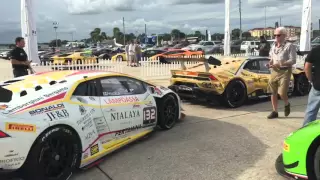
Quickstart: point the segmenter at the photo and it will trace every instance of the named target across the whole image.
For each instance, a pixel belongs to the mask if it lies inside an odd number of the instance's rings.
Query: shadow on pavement
[[[107,156],[99,166],[104,171],[114,180],[131,180],[186,179],[218,180],[225,179],[235,179],[249,168],[254,166],[259,159],[264,156],[267,146],[254,136],[245,128],[232,124],[212,119],[201,118],[193,116],[187,116],[184,120],[176,125],[173,129],[166,131],[156,131],[148,137],[127,146]],[[93,177],[95,175],[85,171],[79,174],[74,176],[72,180],[86,179],[101,180]]]

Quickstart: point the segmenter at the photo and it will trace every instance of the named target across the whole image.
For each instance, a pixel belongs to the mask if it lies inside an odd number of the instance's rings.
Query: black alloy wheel
[[[164,97],[163,98],[159,104],[159,109],[158,114],[159,119],[158,120],[158,125],[163,129],[170,129],[174,126],[177,121],[179,117],[179,105],[176,99],[173,95],[169,94]]]
[[[74,132],[67,128],[62,126],[60,127],[55,127],[48,130],[38,138],[31,150],[29,154],[26,162],[23,167],[23,172],[25,180],[65,180],[69,178],[73,173],[80,165],[81,154],[81,150],[80,141],[78,137]]]
[[[306,76],[306,75],[302,74],[304,75],[300,75],[296,76],[295,85],[295,91],[296,89],[295,93],[299,96],[304,96],[308,94],[309,94],[310,88],[311,90],[311,85],[308,80]]]
[[[224,102],[226,106],[232,108],[236,108],[242,106],[245,102],[247,98],[246,86],[245,85],[242,81],[238,80],[234,80],[236,81],[231,81],[228,85],[224,93]]]

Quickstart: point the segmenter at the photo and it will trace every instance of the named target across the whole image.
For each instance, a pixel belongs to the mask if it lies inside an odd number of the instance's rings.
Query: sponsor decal
[[[111,121],[120,120],[122,120],[131,118],[140,117],[140,113],[139,110],[134,110],[136,111],[129,111],[119,112],[111,113]]]
[[[53,105],[50,106],[37,109],[30,111],[29,110],[29,114],[32,116],[37,115],[44,113],[45,113],[56,110],[62,109],[66,108],[65,107],[63,103],[59,104]]]
[[[102,133],[110,131],[109,130],[109,128],[106,121],[104,117],[98,117],[100,118],[95,118],[92,120],[96,123],[95,124],[98,134],[102,134]]]
[[[79,105],[79,110],[81,114],[82,115],[83,115],[87,112],[83,105]]]
[[[9,113],[11,113],[26,107],[30,105],[32,105],[42,100],[44,100],[44,98],[42,97],[38,97],[40,98],[34,99],[26,103],[22,104],[7,111]]]
[[[83,159],[85,159],[89,157],[89,154],[87,152],[83,154]]]
[[[99,152],[99,146],[100,145],[96,144],[90,148],[91,156],[92,156],[96,154]]]
[[[150,124],[155,123],[157,118],[157,114],[156,107],[147,107],[143,109],[143,122],[144,126],[146,124]]]
[[[6,131],[22,132],[36,132],[36,126],[31,124],[26,124],[10,123],[6,123]]]
[[[79,120],[77,122],[78,125],[84,124],[85,121],[90,118],[90,117],[95,111],[95,109],[91,109],[86,115]]]
[[[160,86],[160,90],[161,89],[165,91],[170,89],[163,86]]]
[[[135,104],[134,103],[133,108],[139,108],[142,107],[138,104]]]
[[[125,103],[138,102],[139,100],[139,98],[135,96],[131,96],[129,97],[121,97],[113,98],[105,99],[106,104],[118,104]]]
[[[15,158],[0,160],[0,164],[2,167],[3,168],[8,168],[21,165],[25,159],[25,157],[17,157]]]
[[[133,126],[119,131],[115,133],[115,136],[120,136],[130,132],[135,131],[144,127],[140,124],[140,125]]]
[[[49,117],[50,121],[57,120],[59,120],[69,118],[69,114],[67,110],[65,109],[60,110],[52,111],[45,114]]]
[[[85,136],[85,140],[88,140],[86,141],[90,140],[95,137],[96,133],[96,132],[97,131],[93,130],[91,131],[86,135]]]
[[[160,89],[156,87],[154,89],[156,94],[158,95],[162,95],[162,93]]]
[[[82,128],[83,132],[84,131],[89,128],[93,127],[93,122],[91,118],[92,117],[89,118],[83,122],[84,126]]]
[[[8,105],[0,105],[0,110],[4,110],[8,108]]]
[[[63,92],[68,90],[68,88],[66,87],[62,87],[64,88],[59,89],[48,94],[45,94],[44,97],[48,98],[49,97],[57,95]]]
[[[3,156],[6,157],[18,156],[18,153],[14,153],[16,154],[10,154]]]
[[[118,96],[122,94],[119,92],[103,92],[103,95],[106,96]],[[126,91],[126,90],[125,89],[125,91]]]
[[[148,106],[153,106],[153,105],[152,101],[147,102],[145,105]]]

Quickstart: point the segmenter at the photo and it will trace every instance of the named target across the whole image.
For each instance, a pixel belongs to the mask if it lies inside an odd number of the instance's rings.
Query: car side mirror
[[[148,85],[147,90],[150,94],[154,94],[155,92],[155,88],[153,86],[149,86]]]

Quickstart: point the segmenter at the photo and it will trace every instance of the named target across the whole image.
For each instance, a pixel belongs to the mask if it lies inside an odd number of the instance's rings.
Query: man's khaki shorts
[[[290,80],[292,73],[292,69],[290,68],[287,70],[285,70],[271,69],[271,75],[268,84],[267,92],[272,94],[275,95],[280,94],[280,96],[285,95],[287,95],[289,87]]]

